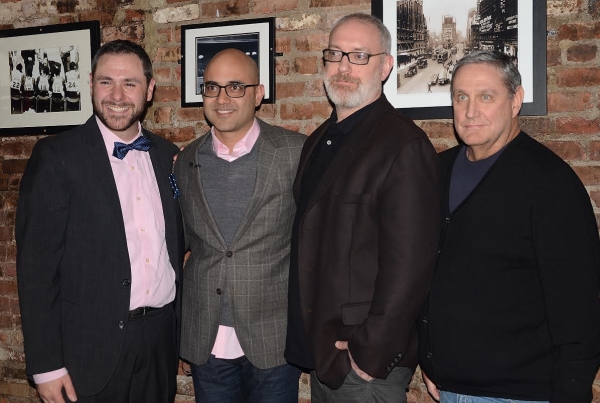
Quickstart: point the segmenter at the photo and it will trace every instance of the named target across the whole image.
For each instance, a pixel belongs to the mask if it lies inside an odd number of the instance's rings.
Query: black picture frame
[[[251,56],[258,64],[260,75],[260,82],[265,86],[265,94],[262,104],[275,104],[275,17],[264,18],[186,25],[181,26],[181,53],[182,61],[181,90],[182,94],[181,107],[198,107],[203,106],[202,96],[199,92],[199,86],[202,82],[203,70],[212,57],[218,52],[227,48],[236,48]]]
[[[547,85],[546,80],[546,0],[518,0],[518,48],[518,64],[523,80],[523,86],[525,90],[525,99],[519,115],[526,116],[545,115],[547,111],[546,92]],[[449,89],[445,98],[441,93],[430,94],[425,91],[414,94],[398,94],[398,64],[396,63],[384,87],[384,92],[392,104],[408,116],[416,120],[453,118],[450,100]],[[372,0],[372,15],[379,17],[392,33],[392,48],[397,47],[397,27],[396,10],[397,0]],[[440,11],[443,4],[453,4],[445,0],[423,0],[423,2],[440,2]],[[405,79],[404,74],[400,74],[400,80]],[[477,2],[473,0],[473,6],[476,7]]]
[[[0,31],[0,136],[55,134],[84,123],[93,113],[89,80],[92,58],[100,47],[101,33],[99,21],[80,22],[5,30]],[[17,88],[20,74],[22,81],[22,88]]]

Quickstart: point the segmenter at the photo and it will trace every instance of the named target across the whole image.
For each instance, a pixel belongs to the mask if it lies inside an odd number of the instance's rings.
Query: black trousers
[[[176,380],[178,365],[178,354],[176,348],[176,317],[171,303],[162,309],[150,312],[140,318],[129,320],[122,353],[112,378],[104,389],[96,396],[78,396],[77,403],[171,403],[175,400],[176,388]],[[71,401],[64,396],[66,403]]]

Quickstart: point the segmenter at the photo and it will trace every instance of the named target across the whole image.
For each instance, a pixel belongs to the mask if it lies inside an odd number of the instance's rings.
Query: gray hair
[[[503,82],[511,97],[515,95],[517,89],[521,84],[521,76],[517,68],[513,62],[510,56],[496,51],[479,50],[471,53],[458,60],[454,68],[452,75],[453,78],[451,82],[450,91],[452,95],[454,92],[454,78],[459,70],[465,65],[476,64],[487,64],[496,67],[501,74]]]
[[[332,29],[331,34],[340,26],[347,22],[352,21],[357,21],[375,27],[379,32],[380,45],[386,53],[390,54],[391,50],[391,36],[390,32],[380,19],[371,15],[363,13],[354,13],[345,16],[338,20]]]

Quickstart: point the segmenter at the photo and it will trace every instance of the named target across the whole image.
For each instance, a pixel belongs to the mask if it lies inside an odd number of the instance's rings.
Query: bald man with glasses
[[[180,153],[174,168],[178,184],[189,257],[184,268],[181,357],[190,363],[197,402],[224,402],[297,403],[300,370],[286,363],[284,354],[287,314],[287,298],[291,228],[295,212],[292,187],[302,146],[306,137],[301,134],[270,125],[254,116],[264,96],[264,86],[260,84],[257,65],[250,57],[236,49],[226,49],[214,56],[207,66],[201,90],[206,120],[212,126],[211,130],[190,144]]]

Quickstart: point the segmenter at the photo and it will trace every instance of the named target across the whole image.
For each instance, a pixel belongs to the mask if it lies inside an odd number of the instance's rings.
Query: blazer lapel
[[[214,238],[204,240],[217,250],[226,248],[226,243],[220,231],[208,204],[201,182],[202,171],[199,166],[199,162],[197,157],[198,151],[205,143],[208,138],[211,134],[209,132],[204,135],[203,140],[199,142],[187,161],[182,161],[185,165],[180,169],[188,169],[187,166],[189,163],[190,169],[194,169],[197,174],[193,175],[194,179],[190,182],[191,188],[187,190],[187,193],[192,195],[189,198],[194,207],[195,211],[201,216],[201,219],[191,225],[195,227],[205,226],[213,234]]]

